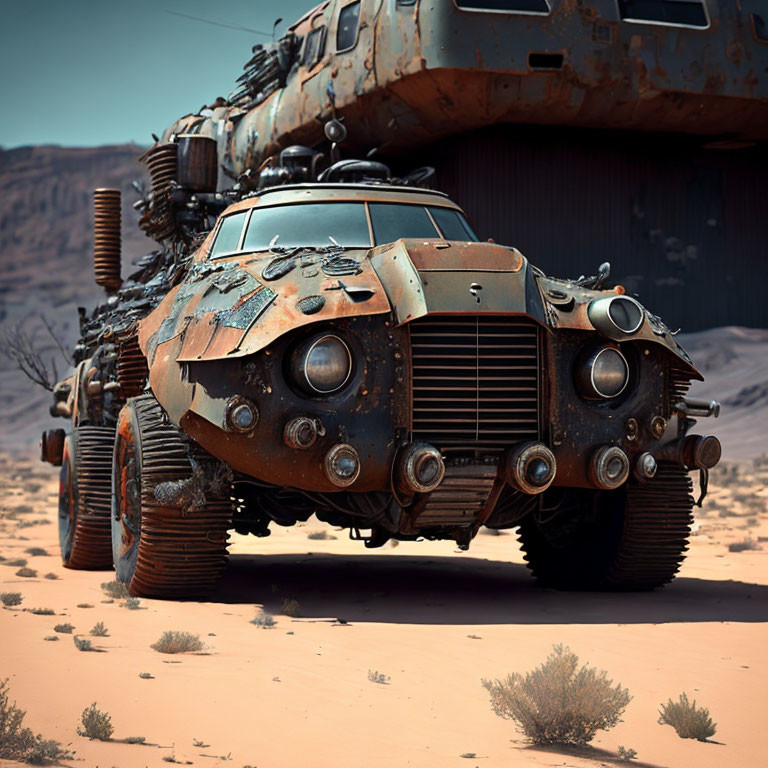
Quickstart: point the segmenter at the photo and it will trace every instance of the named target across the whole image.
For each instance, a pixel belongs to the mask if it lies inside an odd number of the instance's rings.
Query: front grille
[[[538,325],[528,318],[513,316],[432,315],[410,322],[412,366],[412,439],[430,442],[445,453],[474,455],[497,452],[518,441],[538,439],[540,430],[540,346]]]

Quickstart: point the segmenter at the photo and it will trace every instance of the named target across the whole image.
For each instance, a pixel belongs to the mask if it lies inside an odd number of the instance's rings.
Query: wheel
[[[655,478],[641,483],[631,481],[615,491],[594,491],[578,489],[550,489],[544,499],[542,510],[524,519],[519,528],[519,536],[528,566],[538,580],[544,585],[567,590],[648,590],[661,586],[674,578],[685,556],[692,519],[692,485],[687,473],[677,465],[660,463]]]
[[[143,395],[129,401],[120,411],[114,450],[112,485],[112,551],[118,580],[126,584],[131,594],[138,596],[170,598],[194,598],[207,594],[215,587],[227,564],[228,529],[232,526],[233,509],[228,493],[217,496],[210,493],[203,494],[196,480],[188,442],[184,441],[178,428],[168,422],[162,409],[152,395]]]
[[[112,570],[112,554],[110,525],[111,469],[115,430],[106,427],[82,426],[75,429],[64,441],[59,490],[59,538],[63,564],[72,569]]]

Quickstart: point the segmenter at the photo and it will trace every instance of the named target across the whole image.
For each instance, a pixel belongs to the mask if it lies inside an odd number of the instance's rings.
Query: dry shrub
[[[34,608],[29,610],[29,612],[36,615],[44,615],[48,616],[55,615],[55,610],[48,608]]]
[[[686,694],[682,692],[678,701],[674,703],[671,699],[659,709],[659,723],[671,725],[680,737],[705,741],[716,733],[716,724],[712,721],[708,709],[704,707],[697,708],[695,700],[691,703]]]
[[[63,624],[58,624],[53,627],[54,631],[58,633],[63,633],[70,634],[73,632],[74,626],[69,623],[61,623]]]
[[[368,669],[368,677],[369,681],[379,684],[385,685],[389,684],[390,680],[391,680],[390,676],[386,675],[375,670]]]
[[[98,709],[95,701],[89,707],[84,710],[81,716],[82,727],[77,728],[77,734],[93,740],[109,741],[114,731],[109,714]]]
[[[291,617],[301,617],[301,610],[300,605],[298,601],[294,599],[285,599],[283,603],[281,612],[285,615]]]
[[[8,592],[0,594],[0,601],[3,605],[7,607],[16,606],[20,605],[23,599],[21,593],[17,592]]]
[[[272,615],[267,612],[262,608],[257,615],[251,622],[253,624],[262,628],[271,628],[275,626],[277,622]]]
[[[34,569],[26,567],[21,567],[16,573],[17,576],[22,577],[32,578],[37,577],[37,571]]]
[[[8,683],[7,679],[0,682],[0,756],[6,759],[20,761],[33,764],[44,764],[65,759],[71,759],[73,755],[62,748],[57,741],[44,739],[40,734],[34,734],[32,730],[23,726],[25,712],[9,701]]]
[[[137,610],[141,608],[140,599],[135,597],[128,597],[120,606],[132,610]]]
[[[90,631],[90,635],[98,637],[108,637],[109,635],[108,630],[102,621],[96,623]]]
[[[46,550],[40,547],[31,547],[25,550],[26,554],[27,554],[33,557],[42,556],[49,556]]]
[[[529,740],[536,744],[585,744],[592,740],[598,731],[615,727],[631,698],[627,690],[609,680],[606,672],[585,665],[578,669],[579,659],[570,649],[561,645],[556,645],[544,664],[523,676],[517,673],[510,675],[504,680],[483,680],[482,684],[489,692],[493,709],[498,716],[514,720]]]
[[[731,543],[728,548],[730,552],[756,551],[761,549],[760,544],[752,538],[748,537],[741,541]]]
[[[109,597],[115,599],[124,599],[130,597],[130,595],[126,587],[123,583],[116,580],[112,580],[114,581],[102,583],[101,586],[102,591]]]
[[[84,638],[74,635],[73,640],[76,647],[79,651],[85,652],[89,652],[94,650],[91,642],[89,638]]]
[[[202,651],[205,647],[197,635],[193,635],[187,632],[171,631],[165,631],[157,641],[149,647],[161,653],[172,654]]]

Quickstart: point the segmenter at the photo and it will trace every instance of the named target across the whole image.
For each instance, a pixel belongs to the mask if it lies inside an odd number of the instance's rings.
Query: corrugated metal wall
[[[611,261],[613,277],[674,328],[682,326],[687,332],[726,324],[768,328],[768,150],[764,147],[725,150],[704,149],[700,138],[504,126],[458,137],[436,145],[418,159],[438,168],[437,186],[466,209],[481,237],[516,246],[536,265],[552,276],[568,277],[594,273],[601,261]]]

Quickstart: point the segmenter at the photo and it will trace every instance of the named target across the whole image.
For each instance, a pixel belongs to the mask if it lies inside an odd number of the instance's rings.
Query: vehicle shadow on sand
[[[560,592],[538,586],[524,565],[467,556],[445,557],[316,554],[290,555],[232,555],[225,577],[213,597],[213,602],[261,604],[270,612],[279,612],[285,598],[298,600],[302,617],[363,622],[472,625],[479,624],[551,624],[719,622],[768,622],[768,586],[738,582],[679,577],[663,589],[642,593]]]

